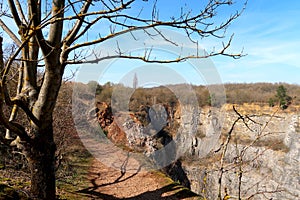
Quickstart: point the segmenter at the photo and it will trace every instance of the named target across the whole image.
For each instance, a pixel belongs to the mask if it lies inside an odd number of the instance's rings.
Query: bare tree
[[[257,196],[263,195],[268,200],[267,194],[272,194],[279,193],[285,191],[279,186],[272,190],[265,188],[262,183],[266,177],[261,180],[257,180],[254,185],[247,186],[247,189],[242,189],[242,186],[245,186],[245,181],[242,181],[243,176],[247,173],[246,166],[252,165],[254,168],[259,158],[268,150],[265,149],[255,155],[251,155],[246,158],[248,153],[250,155],[249,150],[254,147],[258,143],[268,136],[274,135],[274,133],[266,131],[267,128],[274,118],[280,107],[278,106],[270,116],[268,120],[264,123],[259,123],[252,118],[259,116],[257,115],[242,115],[233,105],[233,110],[237,116],[236,120],[232,124],[227,134],[226,139],[221,145],[220,149],[217,150],[221,152],[220,165],[218,171],[219,171],[218,184],[218,200],[233,198],[238,200],[245,199],[252,199]],[[238,124],[238,121],[242,123],[240,125],[244,126],[251,133],[256,133],[254,139],[243,145],[241,143],[243,142],[237,140],[237,134],[242,134],[239,132],[234,133],[234,130]],[[237,181],[236,196],[229,195],[227,189],[223,182],[225,173],[232,173],[234,171],[237,177]],[[231,156],[235,158],[230,162],[226,163],[226,159],[229,155],[228,150],[230,145],[235,146],[235,152]],[[247,193],[253,188],[255,188],[254,192],[246,197]],[[279,143],[274,142],[269,142],[273,147]],[[259,131],[255,131],[252,127],[259,127]],[[221,194],[223,189],[225,194]],[[256,169],[250,169],[253,171]]]
[[[31,172],[31,191],[34,198],[51,200],[55,198],[55,155],[56,147],[53,137],[53,113],[66,65],[87,62],[98,62],[105,59],[116,58],[138,59],[147,62],[167,63],[184,61],[189,58],[202,58],[211,56],[222,55],[239,58],[241,54],[226,53],[231,44],[232,36],[223,44],[221,48],[204,55],[197,54],[179,57],[173,60],[153,60],[150,55],[151,51],[146,51],[144,56],[137,56],[122,52],[121,49],[116,49],[115,55],[97,55],[96,60],[88,61],[80,49],[114,39],[118,36],[139,30],[143,30],[146,36],[152,37],[148,30],[151,29],[164,38],[158,27],[168,27],[180,30],[184,33],[193,41],[197,38],[202,38],[210,36],[221,39],[225,37],[226,28],[241,14],[243,7],[218,24],[221,19],[217,15],[219,10],[226,9],[233,4],[232,0],[209,0],[204,4],[199,1],[199,12],[194,12],[185,8],[178,8],[178,15],[165,17],[160,19],[158,9],[158,1],[116,0],[101,0],[97,1],[87,0],[83,1],[71,0],[52,0],[52,5],[48,5],[48,1],[28,0],[22,3],[18,0],[8,0],[7,5],[3,4],[0,13],[0,26],[18,46],[13,55],[4,63],[2,57],[0,63],[0,122],[10,131],[18,136],[22,150],[28,160]],[[15,95],[9,92],[7,85],[9,81],[8,75],[12,68],[12,64],[17,58],[20,62],[19,83],[20,88],[16,88]],[[28,117],[28,122],[26,126],[17,123],[13,118],[18,109],[22,109]],[[108,32],[104,26],[96,38],[89,36],[89,31],[96,27],[99,31],[99,26],[110,23]],[[10,120],[3,114],[3,106],[13,106]],[[13,21],[19,31],[15,31],[6,25],[6,20]],[[38,67],[42,68],[42,78],[40,81],[37,75]],[[141,10],[138,14],[128,14],[131,10]],[[175,41],[171,41],[166,38],[164,39],[174,45]]]

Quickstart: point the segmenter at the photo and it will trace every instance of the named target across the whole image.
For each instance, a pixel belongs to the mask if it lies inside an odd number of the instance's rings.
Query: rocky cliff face
[[[224,197],[226,193],[230,196],[257,199],[300,199],[300,147],[299,114],[295,112],[281,111],[275,112],[273,108],[244,106],[237,109],[244,118],[237,122],[231,134],[231,138],[229,142],[226,146],[226,142],[229,133],[235,120],[240,116],[227,105],[222,110],[214,111],[210,108],[208,110],[203,109],[200,115],[199,131],[197,135],[183,141],[189,151],[182,159],[182,165],[191,184],[191,190],[204,196],[208,199],[217,199],[221,185],[221,196]],[[208,150],[204,150],[208,144],[210,150],[211,143],[207,143],[206,137],[210,135],[211,125],[213,129],[212,133],[221,127],[222,136],[217,140],[219,148],[214,149],[207,154]],[[223,126],[217,123],[221,115],[212,117],[208,116],[213,112],[221,112],[225,113]],[[223,157],[223,164],[221,164],[222,156],[225,146],[227,151]],[[187,135],[181,135],[180,138],[187,138]],[[220,183],[220,176],[222,176],[221,184]]]
[[[236,112],[232,109],[232,105],[226,105],[221,108],[196,108],[189,106],[176,108],[176,112],[169,112],[170,108],[160,107],[143,109],[143,118],[140,113],[120,113],[102,127],[108,131],[107,135],[114,143],[121,143],[133,150],[141,152],[153,159],[160,167],[172,162],[165,170],[174,180],[178,180],[195,192],[204,196],[208,199],[217,199],[219,194],[222,198],[227,195],[234,197],[246,199],[300,199],[300,170],[299,166],[300,156],[300,115],[295,107],[286,111],[276,110],[276,108],[263,107],[255,105],[236,106]],[[98,117],[106,115],[102,113],[98,110]],[[100,117],[100,124],[107,121]]]

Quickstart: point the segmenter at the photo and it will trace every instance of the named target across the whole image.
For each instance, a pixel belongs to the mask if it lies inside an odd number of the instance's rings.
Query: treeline
[[[286,89],[286,94],[292,98],[292,100],[291,98],[292,103],[296,105],[300,103],[300,85],[283,83],[254,83],[250,84],[225,84],[227,101],[229,103],[234,103],[238,104],[249,103],[268,104],[270,103],[270,99],[272,99],[276,100],[276,96],[278,92],[278,89],[282,87]],[[276,103],[278,102],[273,102]]]
[[[219,105],[225,102],[218,102],[217,94],[211,93],[207,86],[190,86],[182,84],[149,88],[139,88],[135,89],[118,84],[108,83],[101,85],[97,84],[97,82],[89,82],[88,85],[90,91],[95,91],[97,101],[112,103],[120,103],[121,99],[124,105],[131,110],[134,111],[138,110],[141,105],[151,105],[159,103],[165,104],[173,106],[179,103],[179,101],[187,101],[195,96],[196,96],[199,106],[221,106]],[[278,103],[282,103],[278,96],[278,88],[284,89],[288,101],[295,105],[300,103],[300,85],[281,83],[250,83],[252,84],[245,83],[241,84],[233,83],[229,84],[224,84],[224,87],[226,95],[226,103],[239,104],[247,103],[266,104],[272,106],[276,105]]]

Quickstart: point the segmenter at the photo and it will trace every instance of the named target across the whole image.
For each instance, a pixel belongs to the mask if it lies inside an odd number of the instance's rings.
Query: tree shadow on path
[[[159,177],[162,175],[155,175],[155,173],[144,174],[141,172],[142,166],[141,164],[135,173],[129,173],[125,170],[128,163],[129,155],[125,160],[120,170],[112,170],[104,171],[100,166],[98,173],[92,172],[93,177],[94,178],[90,179],[91,186],[78,191],[77,192],[86,196],[88,196],[92,199],[115,200],[140,200],[160,200],[158,199],[167,200],[175,200],[188,198],[191,199],[202,199],[200,196],[192,192],[178,183],[177,182],[161,183],[160,182],[168,178]],[[117,197],[118,191],[119,187],[119,191],[123,190],[127,190],[122,194]],[[152,183],[152,186],[157,185],[156,187],[145,187],[145,185],[151,186]],[[151,181],[148,180],[149,176],[151,176]],[[141,192],[139,195],[139,190]],[[116,175],[120,173],[120,175]]]
[[[172,183],[168,185],[153,191],[148,191],[138,195],[130,197],[120,198],[107,194],[99,192],[96,191],[95,188],[89,188],[78,191],[80,193],[86,194],[90,196],[94,199],[113,200],[175,200],[196,197],[192,199],[202,199],[200,196],[183,187],[179,184],[175,183]]]

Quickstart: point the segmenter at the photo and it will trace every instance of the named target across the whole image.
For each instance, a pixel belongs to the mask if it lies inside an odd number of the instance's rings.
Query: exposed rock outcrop
[[[222,195],[225,195],[224,188],[226,188],[230,196],[237,197],[239,188],[239,174],[242,173],[241,184],[241,196],[245,198],[252,197],[255,199],[277,199],[299,199],[300,195],[300,147],[299,114],[286,111],[280,111],[276,112],[270,108],[263,107],[264,112],[253,112],[253,110],[247,111],[247,107],[241,107],[241,114],[250,118],[244,120],[248,123],[248,128],[241,120],[234,128],[231,141],[228,145],[227,152],[224,158],[224,166],[221,166],[220,161],[222,149],[215,153],[218,149],[214,149],[208,156],[202,157],[193,150],[194,147],[200,145],[205,147],[205,142],[199,144],[199,140],[204,141],[203,136],[199,137],[195,136],[182,142],[187,144],[186,148],[192,151],[185,155],[182,165],[187,176],[191,184],[191,190],[204,196],[208,199],[217,199],[219,186],[220,168],[224,167],[224,172],[222,180]],[[239,116],[228,107],[223,109],[226,111],[225,120],[222,129],[222,135],[218,141],[219,147],[224,142],[231,127],[234,122]],[[205,111],[200,114],[201,123],[199,131],[206,127],[206,130],[210,130],[209,126],[215,123],[207,123],[210,113]],[[187,138],[189,135],[181,135],[181,138]],[[199,134],[206,137],[208,132]],[[242,163],[238,162],[242,155]],[[254,109],[259,109],[259,106]]]
[[[107,132],[107,136],[115,143],[123,144],[132,150],[138,152],[142,152],[157,162],[158,166],[164,166],[171,163],[165,170],[174,179],[179,181],[193,191],[204,196],[208,199],[217,199],[219,189],[220,169],[223,168],[222,181],[222,196],[227,192],[230,196],[237,197],[240,189],[240,194],[243,198],[266,199],[300,199],[300,132],[299,123],[300,114],[289,110],[275,112],[275,109],[266,106],[250,105],[240,106],[236,108],[244,118],[236,123],[231,135],[231,139],[227,146],[227,150],[223,160],[223,167],[220,162],[225,142],[235,120],[240,116],[232,110],[232,105],[225,105],[221,108],[206,107],[201,109],[190,106],[171,108],[167,108],[163,106],[153,107],[142,107],[138,113],[119,113],[112,117],[111,113],[103,110],[107,109],[106,104],[98,107],[98,119],[100,124]],[[180,157],[180,161],[175,162]]]

